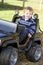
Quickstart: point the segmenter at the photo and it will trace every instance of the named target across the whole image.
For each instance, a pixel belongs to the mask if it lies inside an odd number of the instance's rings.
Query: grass
[[[22,8],[23,1],[17,0],[4,0],[4,3],[2,7],[1,2],[1,0],[0,1],[0,19],[4,19],[7,20],[12,21],[13,16],[15,13],[15,9],[17,9],[18,8],[20,12],[20,15],[24,14],[23,13],[23,9],[22,11],[23,7]],[[41,29],[43,30],[43,6],[42,5],[42,10],[40,12],[39,10],[39,6],[40,0],[28,0],[25,4],[25,6],[29,6],[33,7],[34,11],[34,13],[38,13],[39,14],[40,24]]]

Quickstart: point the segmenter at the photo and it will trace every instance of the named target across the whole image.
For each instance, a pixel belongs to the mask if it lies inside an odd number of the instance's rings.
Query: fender
[[[39,37],[35,37],[34,39],[34,43],[35,42],[39,44],[41,44],[41,41]]]
[[[13,44],[17,43],[16,40],[12,39],[9,40],[5,41],[4,41],[2,45],[2,47],[5,47],[10,44],[10,45]]]

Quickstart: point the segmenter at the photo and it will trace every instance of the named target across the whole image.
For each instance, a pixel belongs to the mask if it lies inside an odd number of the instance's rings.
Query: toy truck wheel
[[[30,61],[35,62],[39,61],[39,60],[41,57],[41,46],[39,44],[35,43],[34,44],[31,48],[27,53],[26,56]]]
[[[18,50],[17,49],[12,47],[7,47],[9,48],[6,48],[1,52],[0,57],[0,65],[15,65],[17,61],[18,57]]]

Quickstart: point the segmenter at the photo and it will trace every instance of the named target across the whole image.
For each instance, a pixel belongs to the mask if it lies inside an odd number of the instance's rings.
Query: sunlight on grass
[[[1,11],[0,14],[1,15],[0,18],[1,19],[10,20],[11,22],[14,12],[15,11]],[[3,13],[1,13],[1,12],[2,12]]]

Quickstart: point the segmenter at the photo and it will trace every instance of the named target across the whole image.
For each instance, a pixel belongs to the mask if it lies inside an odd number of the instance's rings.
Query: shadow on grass
[[[11,5],[7,3],[5,3],[2,5],[1,1],[0,4],[0,10],[13,10],[17,9],[22,10],[23,8],[24,7],[13,5]]]

